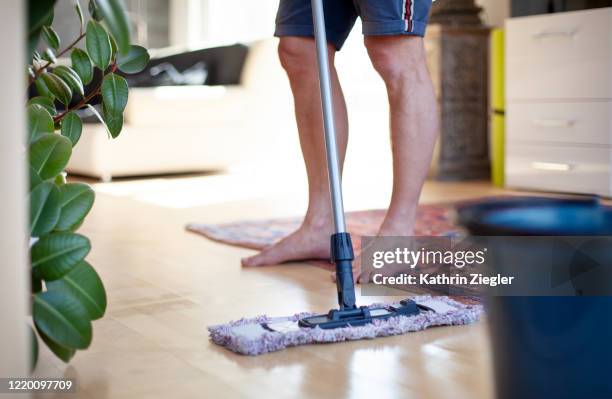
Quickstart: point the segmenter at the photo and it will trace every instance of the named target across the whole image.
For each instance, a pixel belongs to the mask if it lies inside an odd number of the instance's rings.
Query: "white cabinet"
[[[612,158],[612,7],[591,10],[508,19],[506,25],[506,122],[506,181],[508,186],[540,190],[594,194],[612,196],[612,181],[610,169]]]

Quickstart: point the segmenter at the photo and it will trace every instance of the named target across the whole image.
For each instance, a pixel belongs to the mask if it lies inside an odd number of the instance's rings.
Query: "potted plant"
[[[58,35],[52,27],[55,0],[30,0],[28,15],[28,45],[27,88],[35,87],[38,94],[27,101],[27,151],[30,173],[29,195],[31,244],[30,249],[32,289],[32,353],[34,366],[38,356],[38,337],[56,355],[66,363],[80,350],[86,349],[92,341],[92,321],[102,317],[106,309],[106,293],[101,279],[86,259],[91,247],[90,239],[76,232],[93,206],[95,195],[91,187],[83,183],[67,183],[63,172],[70,158],[74,146],[78,144],[83,123],[76,111],[85,107],[91,108],[106,128],[111,140],[119,135],[123,125],[123,113],[128,97],[128,83],[118,72],[136,73],[144,69],[150,57],[145,48],[130,44],[130,30],[124,6],[120,0],[90,0],[88,4],[89,18],[86,18],[78,0],[74,1],[76,23],[80,24],[80,35],[63,47]],[[98,112],[89,103],[95,98],[101,98],[102,112]],[[96,68],[102,76],[99,84],[87,86],[93,79]],[[60,64],[57,59],[63,56],[70,57],[69,65]],[[44,41],[46,48],[42,53],[35,50]],[[84,48],[76,47],[83,42]]]

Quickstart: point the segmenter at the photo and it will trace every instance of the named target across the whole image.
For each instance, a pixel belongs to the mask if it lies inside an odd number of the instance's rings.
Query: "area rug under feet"
[[[192,223],[187,225],[188,230],[202,235],[212,240],[241,247],[259,250],[278,241],[297,229],[301,223],[301,218],[290,218],[286,219],[275,219],[252,221],[243,221],[219,225]],[[417,218],[415,228],[415,236],[458,236],[462,230],[454,224],[453,212],[456,204],[436,204],[434,205],[420,205],[417,212]],[[346,216],[348,229],[353,237],[372,236],[376,234],[385,214],[385,210],[365,210],[367,211],[348,212]],[[321,261],[311,261],[321,267],[330,268],[329,262]],[[360,240],[355,238],[354,245],[357,253],[360,248]]]
[[[275,219],[252,221],[243,221],[219,225],[192,223],[187,226],[188,230],[218,242],[241,247],[259,250],[278,241],[297,229],[301,221],[300,217],[299,218]],[[415,236],[432,236],[461,237],[466,233],[454,223],[454,213],[457,206],[468,202],[458,202],[453,203],[420,205],[417,212],[417,218],[415,226]],[[385,214],[385,210],[367,210],[347,213],[347,228],[353,237],[375,236]],[[454,297],[462,297],[470,301],[479,301],[479,291],[470,285],[454,285],[445,287],[426,286],[414,286],[412,291],[416,293],[450,295]],[[333,264],[326,260],[305,260],[310,264],[333,271]],[[354,239],[354,245],[356,254],[360,253],[361,239]]]

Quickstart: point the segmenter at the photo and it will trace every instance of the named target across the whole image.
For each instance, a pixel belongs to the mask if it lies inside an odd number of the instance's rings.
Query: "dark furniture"
[[[487,178],[490,173],[488,134],[488,101],[489,29],[483,25],[479,17],[482,8],[475,5],[473,0],[438,0],[432,9],[431,24],[425,39],[428,52],[428,61],[440,110],[441,129],[434,169],[436,178],[440,180],[462,180]]]
[[[156,86],[155,79],[151,79],[151,68],[164,64],[171,64],[178,72],[182,72],[190,68],[199,63],[204,64],[208,74],[205,85],[235,85],[240,84],[240,79],[248,51],[248,46],[241,44],[234,44],[234,45],[209,48],[174,54],[167,56],[152,59],[146,69],[139,73],[128,77],[138,87],[149,87]]]

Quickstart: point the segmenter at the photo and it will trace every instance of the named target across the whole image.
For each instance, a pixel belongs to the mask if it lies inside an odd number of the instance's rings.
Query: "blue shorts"
[[[358,17],[362,18],[363,34],[367,36],[406,35],[424,36],[432,3],[432,0],[323,0],[325,15],[328,42],[334,45],[338,51],[342,47]],[[280,0],[276,21],[275,36],[314,36],[311,5],[311,0]]]

